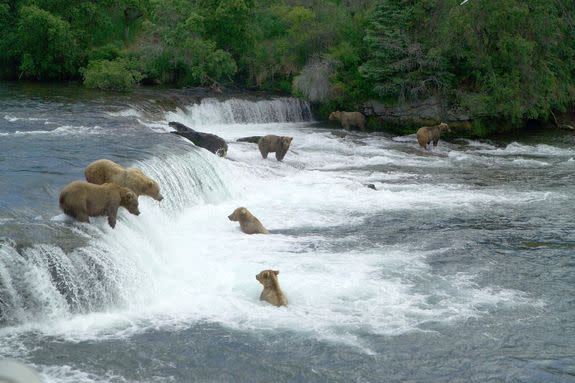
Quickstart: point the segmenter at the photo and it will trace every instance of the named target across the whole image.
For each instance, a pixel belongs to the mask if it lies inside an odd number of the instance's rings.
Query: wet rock
[[[173,133],[184,137],[193,142],[197,146],[204,148],[221,157],[225,157],[227,153],[228,147],[224,139],[214,134],[201,132],[196,131],[178,122],[170,122],[168,125],[176,129]]]
[[[241,142],[256,143],[256,145],[263,136],[250,136],[248,137],[243,137],[236,140],[237,142]]]

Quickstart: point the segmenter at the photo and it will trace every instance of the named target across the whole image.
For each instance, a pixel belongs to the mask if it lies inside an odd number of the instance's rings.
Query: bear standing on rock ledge
[[[158,183],[144,174],[141,170],[134,168],[125,169],[120,165],[110,160],[104,159],[92,162],[85,170],[85,174],[86,180],[90,183],[99,185],[110,182],[131,189],[137,196],[142,195],[147,195],[159,201],[163,200]]]
[[[106,183],[102,185],[98,185],[80,181],[74,181],[66,186],[61,192],[59,198],[59,205],[63,212],[81,222],[89,223],[89,217],[100,216],[107,216],[109,225],[114,228],[116,224],[117,211],[120,206],[124,207],[131,213],[135,215],[139,215],[138,202],[138,198],[134,192],[127,188],[111,183]]]
[[[263,158],[266,159],[268,154],[271,152],[275,152],[275,154],[277,161],[282,161],[290,147],[293,137],[282,136],[272,135],[267,135],[258,140],[258,147]]]
[[[442,122],[438,125],[430,127],[423,127],[418,130],[416,136],[417,136],[417,140],[420,146],[426,149],[429,143],[433,142],[433,146],[436,147],[438,143],[441,133],[444,131],[450,132],[448,124]]]

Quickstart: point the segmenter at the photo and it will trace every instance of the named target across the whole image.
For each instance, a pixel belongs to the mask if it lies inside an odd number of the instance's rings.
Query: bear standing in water
[[[273,305],[278,307],[283,306],[287,306],[288,302],[286,297],[280,287],[279,282],[277,276],[280,272],[277,270],[265,270],[256,275],[256,279],[264,286],[264,288],[260,296],[260,300],[265,301]]]
[[[417,136],[417,140],[420,146],[426,149],[429,143],[433,142],[433,146],[436,147],[438,143],[441,133],[444,131],[450,132],[449,126],[443,122],[438,125],[430,127],[423,127],[418,130],[416,136]]]
[[[230,215],[228,217],[230,221],[239,221],[242,232],[249,234],[268,234],[268,231],[255,216],[254,216],[244,207],[239,207]]]
[[[271,135],[267,135],[258,140],[258,147],[263,158],[266,159],[268,154],[271,152],[275,152],[275,154],[277,161],[282,161],[290,147],[293,137]]]
[[[350,112],[334,111],[329,116],[329,120],[333,121],[335,120],[339,120],[341,124],[344,129],[349,129],[355,126],[361,131],[365,131],[366,119],[362,113],[358,112]]]
[[[63,212],[81,222],[89,223],[89,217],[100,216],[107,216],[109,225],[114,228],[116,224],[117,211],[120,206],[124,207],[131,213],[135,215],[139,215],[138,202],[138,198],[134,192],[127,188],[111,183],[106,183],[102,185],[91,184],[83,181],[74,181],[62,189],[59,198],[59,205]]]
[[[137,196],[142,195],[147,195],[159,201],[163,200],[158,183],[144,174],[140,169],[132,168],[125,169],[120,165],[110,160],[105,159],[101,159],[91,163],[85,170],[85,174],[86,180],[90,183],[99,185],[110,182],[131,189]]]

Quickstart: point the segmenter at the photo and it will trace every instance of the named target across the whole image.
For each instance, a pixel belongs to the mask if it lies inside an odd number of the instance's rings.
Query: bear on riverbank
[[[59,205],[63,212],[81,222],[89,223],[89,217],[100,216],[107,216],[109,225],[114,228],[116,224],[117,211],[120,206],[124,207],[131,213],[135,215],[139,215],[138,202],[138,198],[136,194],[128,188],[112,183],[107,183],[100,185],[93,184],[82,181],[74,181],[63,188],[59,197]]]
[[[254,216],[244,207],[240,207],[235,209],[233,213],[228,216],[229,220],[234,221],[239,221],[242,232],[249,234],[268,234],[268,231],[255,216]]]
[[[329,120],[333,121],[335,120],[339,120],[341,124],[344,129],[349,129],[352,127],[357,127],[360,131],[365,131],[366,122],[366,118],[362,113],[358,112],[353,112],[333,111],[329,116]]]
[[[131,189],[137,196],[146,195],[151,197],[159,201],[163,200],[158,183],[144,174],[140,169],[132,168],[124,168],[120,165],[110,160],[104,159],[100,159],[89,164],[85,171],[86,180],[90,183],[99,185],[110,182]]]
[[[293,137],[282,136],[272,135],[267,135],[258,140],[258,147],[263,158],[266,159],[268,154],[271,152],[275,152],[275,154],[277,161],[282,161],[290,147]]]
[[[288,302],[286,297],[280,287],[279,282],[277,277],[280,271],[277,270],[265,270],[256,275],[256,279],[264,286],[264,288],[260,296],[260,300],[265,301],[273,305],[278,307],[283,306],[287,306]]]
[[[438,143],[441,133],[445,131],[450,132],[449,125],[443,122],[438,125],[429,127],[425,126],[419,129],[416,134],[418,143],[422,147],[426,149],[429,143],[433,142],[433,146],[436,147]]]

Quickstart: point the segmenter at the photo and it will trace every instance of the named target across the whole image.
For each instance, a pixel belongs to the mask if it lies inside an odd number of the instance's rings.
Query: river
[[[127,95],[93,92],[74,86],[0,83],[0,356],[19,359],[33,366],[49,382],[575,382],[575,140],[571,133],[534,132],[490,141],[457,139],[441,143],[432,153],[418,149],[414,136],[351,133],[343,138],[312,118],[308,104],[292,98],[243,93],[215,97],[200,90],[165,90],[145,87]],[[163,202],[140,196],[140,217],[121,210],[115,230],[101,217],[86,225],[72,221],[58,209],[58,193],[69,182],[83,178],[84,167],[101,157],[129,166],[138,167],[161,183]],[[179,121],[197,130],[217,134],[229,141],[228,158],[220,158],[169,132],[168,121]],[[292,145],[283,162],[262,159],[255,144],[235,142],[240,137],[267,134],[293,135]],[[280,269],[279,281],[291,304],[279,309],[258,301],[261,288],[254,275],[265,269]],[[247,236],[227,216],[238,206],[246,206],[272,234]]]

